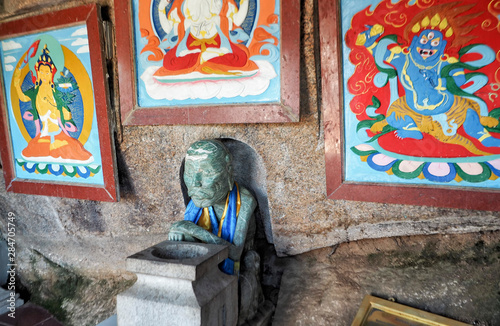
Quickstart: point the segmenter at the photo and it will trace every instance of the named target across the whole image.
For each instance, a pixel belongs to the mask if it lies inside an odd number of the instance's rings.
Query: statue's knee
[[[260,258],[259,254],[255,251],[252,250],[247,252],[243,258],[243,262],[242,267],[246,270],[259,270],[260,266]]]
[[[247,252],[246,252],[241,262],[242,264],[241,272],[239,278],[239,294],[240,298],[239,313],[239,317],[240,323],[252,318],[257,313],[259,306],[264,300],[259,277],[260,267],[260,257],[258,253],[252,250]]]

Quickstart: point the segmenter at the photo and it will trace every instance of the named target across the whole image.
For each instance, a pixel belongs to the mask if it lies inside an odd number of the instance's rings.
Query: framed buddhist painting
[[[125,125],[241,123],[290,122],[299,122],[299,100],[300,0],[115,0],[117,52],[119,75],[121,121]]]
[[[500,210],[498,198],[500,185],[500,47],[500,29],[498,1],[402,0],[375,0],[359,1],[349,0],[327,1],[319,0],[322,77],[322,107],[324,116],[327,186],[328,198],[489,210]]]
[[[464,323],[404,305],[372,296],[366,295],[363,300],[361,305],[351,325],[352,326],[466,326],[470,324]]]
[[[102,54],[102,24],[99,7],[94,4],[41,15],[0,23],[1,98],[0,132],[2,166],[7,191],[22,193],[105,201],[118,201],[118,194],[113,142],[108,115],[108,97],[105,79],[105,59]]]

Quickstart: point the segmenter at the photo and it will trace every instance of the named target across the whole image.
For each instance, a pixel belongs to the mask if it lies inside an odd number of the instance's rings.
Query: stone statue
[[[220,141],[214,140],[200,140],[191,145],[187,152],[183,176],[190,200],[186,208],[184,220],[176,222],[171,226],[168,237],[172,241],[186,241],[225,245],[229,245],[229,258],[218,266],[224,273],[237,275],[239,279],[239,326],[252,319],[259,318],[257,313],[264,300],[259,280],[260,256],[253,250],[256,227],[254,212],[258,203],[249,191],[235,182],[233,176],[232,155]]]
[[[184,179],[188,191],[188,195],[191,199],[186,209],[185,220],[173,223],[169,233],[169,240],[180,241],[200,241],[205,243],[229,245],[229,258],[224,263],[221,269],[228,274],[238,274],[240,261],[245,248],[249,249],[253,244],[253,239],[255,232],[255,222],[253,213],[257,205],[256,201],[250,192],[234,182],[232,168],[232,157],[228,150],[220,141],[212,140],[204,140],[193,143],[188,150],[185,160]]]

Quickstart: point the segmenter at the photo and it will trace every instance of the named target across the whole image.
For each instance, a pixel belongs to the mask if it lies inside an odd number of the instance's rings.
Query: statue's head
[[[228,192],[232,189],[234,181],[232,167],[232,157],[229,151],[220,141],[214,140],[204,140],[196,142],[189,147],[185,158],[184,181],[187,187],[189,196],[197,207],[208,207],[218,203],[224,204]]]

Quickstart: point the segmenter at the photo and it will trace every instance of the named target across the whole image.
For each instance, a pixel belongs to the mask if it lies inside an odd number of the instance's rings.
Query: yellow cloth
[[[204,209],[203,207],[202,214],[198,222],[198,226],[200,226],[204,229],[210,232],[211,232],[211,224],[210,220],[209,211],[207,207],[205,207]]]

